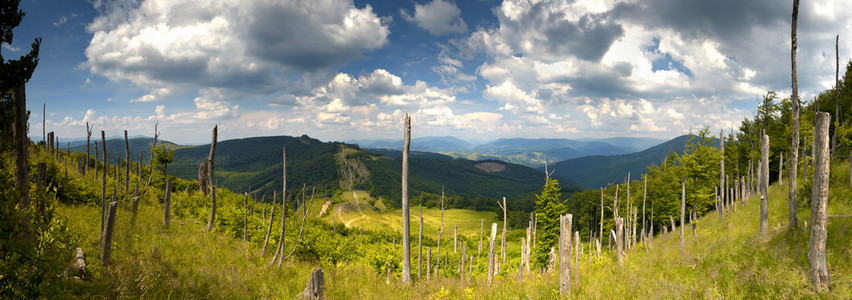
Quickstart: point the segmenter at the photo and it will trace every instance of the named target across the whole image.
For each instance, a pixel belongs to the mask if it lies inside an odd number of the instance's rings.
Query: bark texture
[[[789,228],[795,228],[797,225],[796,208],[797,171],[799,132],[800,122],[799,118],[800,112],[797,81],[797,64],[796,60],[797,44],[797,24],[799,0],[794,0],[792,16],[791,45],[791,61],[792,93],[791,97],[792,107],[791,111],[792,117],[791,147],[789,160],[791,162],[789,170],[788,209]]]
[[[410,233],[408,187],[408,169],[409,157],[411,122],[410,115],[406,114],[404,121],[404,140],[402,160],[402,200],[401,204],[402,208],[402,233],[403,243],[402,282],[407,284],[411,284],[410,247]]]
[[[762,138],[761,147],[761,192],[760,215],[760,235],[766,235],[768,228],[768,198],[769,176],[769,136],[764,133]]]
[[[560,298],[567,298],[571,289],[572,279],[571,275],[572,269],[571,263],[572,257],[571,258],[572,242],[572,230],[573,214],[567,214],[560,216],[560,227],[559,250],[559,271],[560,293]]]
[[[214,177],[215,167],[214,160],[217,141],[218,126],[214,126],[210,151],[207,162],[208,169],[208,178],[209,182],[212,187],[211,190],[212,194],[211,199],[211,208],[207,226],[206,229],[208,232],[212,230],[215,223],[217,204],[215,190],[215,175]]]
[[[826,249],[827,232],[826,228],[827,222],[827,208],[829,185],[829,172],[830,160],[828,148],[828,134],[830,115],[824,112],[818,112],[816,118],[816,139],[814,143],[815,150],[814,175],[811,199],[811,226],[808,251],[809,277],[814,288],[819,291],[827,289],[830,283],[827,264]]]

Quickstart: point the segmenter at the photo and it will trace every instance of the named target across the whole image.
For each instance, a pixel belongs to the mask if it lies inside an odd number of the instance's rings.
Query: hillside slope
[[[561,161],[550,165],[549,168],[557,175],[572,181],[584,188],[589,189],[599,188],[624,179],[629,171],[635,179],[645,173],[649,165],[660,163],[671,152],[682,154],[689,135],[683,135],[658,145],[636,153],[616,155],[599,155],[582,157]]]

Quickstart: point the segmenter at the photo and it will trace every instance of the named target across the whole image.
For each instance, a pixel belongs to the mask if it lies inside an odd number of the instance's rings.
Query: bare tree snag
[[[830,284],[830,277],[828,271],[826,252],[827,229],[827,208],[829,185],[829,173],[830,159],[828,151],[828,134],[830,115],[824,112],[818,112],[816,118],[815,150],[814,163],[814,174],[811,203],[811,228],[808,252],[809,276],[812,284],[818,292],[827,289]]]
[[[840,122],[839,95],[839,45],[839,33],[836,37],[836,42],[835,46],[836,54],[836,62],[835,85],[835,104],[836,108],[835,113],[835,122],[839,127]],[[832,144],[831,153],[836,155],[836,150],[839,145],[837,143],[837,129],[835,128],[834,136],[833,134],[832,139]],[[849,158],[852,160],[852,157]]]
[[[125,147],[126,153],[125,158],[126,156],[125,167],[125,174],[124,189],[125,193],[127,193],[129,186],[130,163],[131,162],[130,153],[129,147],[128,134],[126,130],[124,130]]]
[[[574,281],[579,284],[579,259],[581,248],[582,250],[579,231],[575,231],[574,234],[573,244],[574,258],[574,265],[573,263],[574,271]]]
[[[105,266],[109,266],[110,260],[112,241],[113,234],[115,222],[117,203],[115,202],[110,202],[108,205],[108,211],[106,221],[107,223],[102,234],[102,245],[101,258],[102,262]]]
[[[624,262],[623,254],[623,239],[622,237],[624,233],[624,219],[620,217],[616,219],[615,224],[616,228],[615,239],[617,256],[617,260],[619,268],[623,266]]]
[[[169,178],[166,178],[165,190],[164,195],[164,209],[163,228],[169,228],[170,220],[170,216],[171,192],[172,184]]]
[[[146,185],[150,186],[154,171],[154,163],[153,165],[154,157],[154,150],[156,147],[157,141],[159,136],[158,125],[158,121],[155,125],[154,139],[153,142],[151,149],[150,161],[149,162],[150,171],[147,183]]]
[[[442,185],[441,204],[441,224],[440,229],[438,233],[437,249],[436,256],[436,267],[435,265],[436,270],[435,277],[437,278],[438,274],[437,270],[440,269],[440,255],[441,237],[444,230],[444,224],[443,219],[445,206],[444,201],[444,188]]]
[[[98,142],[96,141],[94,142],[95,160],[95,180],[97,180],[98,176],[98,169],[99,171],[98,164],[98,159],[99,155],[98,146]]]
[[[427,255],[426,260],[426,281],[428,281],[430,280],[431,266],[431,247],[427,247],[427,252],[426,250]]]
[[[139,198],[138,194],[137,196],[132,197],[130,201],[131,203],[131,227],[135,227],[136,222],[138,213]]]
[[[769,136],[764,133],[762,138],[761,149],[761,157],[762,155],[761,166],[762,170],[761,189],[760,220],[760,234],[764,236],[766,235],[768,228],[768,198],[769,176]]]
[[[410,247],[409,200],[408,197],[408,172],[411,125],[410,115],[406,114],[404,121],[404,141],[402,159],[402,199],[401,203],[402,209],[402,232],[403,244],[402,283],[411,284]]]
[[[319,268],[314,268],[311,274],[310,278],[304,291],[299,294],[299,298],[305,300],[324,299],[324,280],[323,271]]]
[[[497,229],[497,223],[492,223],[491,230],[491,234],[489,240],[488,264],[487,285],[492,283],[495,270],[495,260],[496,262],[495,253],[495,244]]]
[[[20,196],[19,201],[24,209],[30,205],[29,190],[29,183],[28,148],[29,140],[27,136],[27,119],[26,100],[25,83],[21,82],[20,86],[16,88],[12,95],[12,102],[14,106],[14,121],[12,125],[13,139],[13,148],[15,186]]]
[[[481,256],[482,248],[483,231],[484,225],[484,218],[481,219],[481,224],[480,237],[478,247],[477,257]],[[852,163],[850,163],[850,174],[852,174]],[[850,179],[850,185],[852,185],[852,179]],[[529,235],[529,228],[528,230],[528,237]]]
[[[560,298],[567,298],[571,289],[571,276],[572,268],[571,263],[572,229],[573,215],[571,214],[560,215],[560,232],[558,248],[559,246],[559,271],[560,293]]]
[[[390,285],[392,277],[392,267],[391,262],[392,261],[388,260],[386,266],[386,285]]]
[[[419,281],[421,279],[422,271],[422,255],[423,249],[422,245],[423,227],[423,226],[422,204],[419,206],[420,222],[418,238],[418,270],[417,277]],[[428,274],[428,269],[427,272]]]
[[[247,239],[247,228],[248,204],[247,206],[248,202],[247,203],[248,197],[248,192],[244,192],[244,205],[243,209],[244,213],[244,224],[243,241],[245,242]]]
[[[101,232],[102,234],[105,227],[106,215],[107,211],[106,192],[106,181],[108,161],[106,149],[105,132],[102,130],[101,132],[103,152],[103,166],[101,190],[101,210]],[[100,237],[103,238],[103,235]]]
[[[797,224],[796,208],[797,171],[798,149],[799,141],[800,113],[800,109],[797,80],[797,64],[796,60],[797,44],[797,29],[799,0],[793,0],[792,24],[791,33],[791,61],[792,93],[791,98],[792,106],[791,111],[792,115],[791,144],[790,156],[791,166],[789,170],[788,213],[789,224],[790,228],[796,228]],[[766,199],[761,201],[761,219],[763,221],[764,206],[763,204]],[[764,222],[761,221],[761,232],[765,233]],[[768,183],[768,165],[765,171]]]
[[[643,237],[642,241],[647,244],[647,238],[646,223],[645,214],[646,210],[647,188],[647,174],[645,174],[643,178],[644,185],[643,190],[643,194],[642,225],[642,237]]]
[[[783,183],[783,166],[784,159],[783,152],[780,152],[779,155],[779,166],[778,171],[779,169],[778,179],[778,183],[781,184]]]
[[[457,224],[454,224],[453,238],[454,244],[454,253],[458,252],[457,251],[458,240],[457,237]]]
[[[198,172],[198,176],[199,188],[206,197],[208,193],[208,183],[207,176],[208,166],[208,162],[204,160],[199,166]]]
[[[685,213],[685,183],[682,182],[682,191],[680,215],[680,249],[681,257],[684,257],[684,235]]]
[[[287,189],[286,162],[286,148],[282,148],[282,219],[279,242],[276,252],[271,263],[270,264],[277,262],[279,268],[283,260],[282,258],[285,244],[285,227],[286,223],[287,201]]]
[[[85,163],[85,167],[83,175],[86,175],[88,171],[88,167],[90,162],[90,147],[91,141],[90,143],[92,133],[92,129],[93,125],[90,127],[88,122],[86,122],[86,129],[87,137],[86,152]]]
[[[603,236],[603,232],[604,212],[604,191],[602,187],[601,189],[601,202],[600,209],[601,213],[600,224],[599,238],[602,238]]]
[[[216,185],[214,173],[215,171],[215,166],[214,162],[217,140],[218,126],[214,126],[210,151],[207,162],[208,170],[208,179],[211,186],[211,190],[212,194],[211,199],[211,207],[210,214],[207,225],[206,230],[208,232],[212,231],[215,223],[217,204],[215,190]],[[155,132],[155,143],[157,135]]]
[[[507,215],[507,204],[506,199],[504,196],[502,199],[503,201],[501,205],[498,200],[498,205],[503,211],[503,229],[501,243],[501,249],[502,263],[505,264],[506,262],[506,248],[507,222],[508,222]]]
[[[261,257],[264,257],[267,249],[270,235],[274,219],[274,216],[275,206],[272,206],[270,213],[270,219],[266,236],[264,242],[264,244],[262,248]]]
[[[725,151],[724,146],[725,142],[724,133],[723,135],[724,130],[722,129],[720,132],[720,149],[721,153],[720,166],[720,181],[719,185],[720,193],[719,192],[720,198],[720,202],[722,205],[723,211],[726,206],[726,196],[725,198],[726,185],[725,178],[726,180],[725,167]],[[674,229],[674,227],[671,228]]]

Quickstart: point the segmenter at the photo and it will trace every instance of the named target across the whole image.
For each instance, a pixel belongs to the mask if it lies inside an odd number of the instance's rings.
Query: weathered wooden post
[[[392,261],[388,260],[386,266],[386,284],[389,285],[390,285],[392,277],[392,269],[391,262]]]
[[[402,199],[401,203],[402,209],[402,233],[403,243],[402,282],[407,284],[411,284],[410,248],[409,207],[408,190],[409,156],[411,125],[411,117],[406,113],[404,120],[404,141],[402,159],[402,180],[401,184],[402,192]]]
[[[457,251],[457,243],[458,245],[457,236],[457,224],[454,224],[453,238],[454,244],[454,253],[458,252]]]
[[[565,298],[569,295],[571,288],[571,253],[572,239],[571,241],[573,216],[572,214],[560,215],[560,224],[559,253],[559,271],[560,293],[560,298]]]
[[[135,196],[130,199],[131,204],[131,227],[135,227],[136,222],[138,213],[139,200],[139,196]]]
[[[164,210],[163,227],[165,228],[169,228],[170,220],[170,205],[171,201],[170,197],[172,188],[170,179],[167,177],[166,179],[164,195]]]
[[[495,242],[497,230],[497,223],[492,223],[491,234],[489,240],[488,264],[487,284],[488,282],[489,286],[492,282],[495,269]]]
[[[814,174],[811,205],[811,227],[809,241],[808,259],[810,280],[816,290],[821,291],[828,288],[830,284],[830,277],[828,271],[826,252],[827,229],[827,208],[829,185],[829,173],[830,159],[828,151],[829,141],[828,137],[830,114],[823,112],[818,112],[816,118],[815,150],[814,163]]]
[[[215,175],[214,177],[215,167],[214,162],[217,139],[218,126],[216,125],[213,130],[211,146],[207,162],[208,178],[209,183],[211,187],[211,207],[210,214],[206,230],[208,233],[212,230],[215,223],[217,205],[215,189],[216,187]],[[155,141],[156,139],[156,132],[155,134]]]
[[[321,268],[315,268],[312,272],[306,287],[304,291],[299,294],[299,298],[309,300],[320,299],[324,299],[324,277]]]
[[[763,133],[761,148],[761,157],[762,155],[761,165],[762,171],[761,188],[762,196],[761,194],[760,217],[760,234],[764,236],[766,235],[768,228],[768,198],[769,176],[769,136]]]
[[[110,260],[112,241],[113,234],[115,222],[117,203],[115,202],[110,202],[108,205],[106,221],[106,225],[102,234],[102,244],[101,258],[102,262],[105,266],[109,266]]]

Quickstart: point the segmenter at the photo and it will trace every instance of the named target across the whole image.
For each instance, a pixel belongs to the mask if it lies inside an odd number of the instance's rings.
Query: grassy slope
[[[326,273],[327,294],[331,299],[440,298],[551,298],[559,293],[555,274],[527,275],[523,284],[516,281],[517,271],[503,269],[496,284],[489,287],[484,283],[485,258],[477,257],[473,282],[466,284],[452,278],[444,278],[427,283],[419,282],[409,290],[398,283],[400,247],[392,249],[387,241],[373,241],[350,234],[351,241],[374,248],[367,251],[384,253],[394,261],[394,282],[386,286],[384,275],[374,266],[355,263],[317,261],[288,262],[280,269],[266,267],[269,257],[261,258],[257,242],[245,243],[218,230],[206,234],[202,233],[204,212],[175,214],[170,230],[162,229],[162,207],[158,200],[160,192],[145,191],[137,227],[130,229],[129,214],[123,207],[118,213],[112,267],[108,270],[98,262],[98,205],[58,205],[58,215],[67,217],[70,227],[80,234],[82,246],[87,252],[91,280],[79,285],[75,293],[83,298],[107,296],[165,298],[191,295],[203,298],[290,298],[303,289],[311,268],[321,266]],[[574,294],[580,298],[610,298],[622,296],[648,298],[798,298],[818,297],[808,289],[806,248],[808,235],[804,228],[789,233],[781,223],[786,220],[786,186],[772,186],[770,202],[770,236],[765,239],[756,238],[759,202],[753,198],[723,220],[712,214],[699,219],[699,243],[694,242],[690,230],[686,230],[686,257],[680,258],[678,235],[657,238],[652,254],[645,254],[642,247],[629,251],[626,265],[621,270],[614,264],[612,252],[606,252],[602,258],[581,257],[580,282],[575,285]],[[832,218],[829,222],[828,261],[835,290],[821,296],[828,298],[849,298],[852,294],[852,246],[852,222],[847,218]],[[829,211],[830,215],[852,215],[852,191],[845,184],[848,180],[844,161],[834,166]],[[464,210],[449,210],[445,216],[445,237],[451,237],[451,224],[459,223],[461,233],[474,233],[467,241],[469,253],[474,251],[477,221],[490,216]],[[517,266],[519,251],[519,232],[509,234],[509,265]],[[435,210],[426,210],[426,234],[433,239],[438,222]],[[399,222],[398,213],[375,214],[386,220],[372,226],[384,229]],[[266,231],[263,224],[251,224],[250,236]],[[800,224],[809,219],[810,208],[800,207]],[[324,199],[315,202],[310,213],[315,216]],[[417,223],[412,209],[412,230],[416,232]],[[455,270],[442,270],[442,274],[453,276]],[[219,201],[230,201],[234,195],[228,194]],[[295,227],[293,220],[288,220],[288,231]],[[452,241],[444,239],[443,251]],[[305,233],[325,230],[315,227]],[[151,255],[155,245],[160,255]],[[451,263],[459,255],[451,253]],[[337,233],[333,239],[344,239]],[[256,206],[254,219],[259,219]]]

